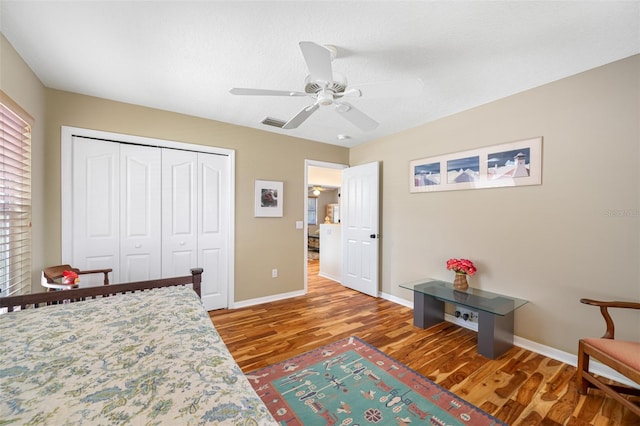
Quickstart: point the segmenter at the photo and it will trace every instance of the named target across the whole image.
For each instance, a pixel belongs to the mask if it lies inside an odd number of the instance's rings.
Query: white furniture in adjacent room
[[[339,203],[333,203],[331,204],[327,204],[326,207],[326,216],[328,219],[329,223],[335,224],[340,223]]]
[[[320,224],[320,256],[319,275],[326,278],[339,282],[341,281],[341,264],[342,260],[341,251],[341,234],[342,229],[340,224]]]

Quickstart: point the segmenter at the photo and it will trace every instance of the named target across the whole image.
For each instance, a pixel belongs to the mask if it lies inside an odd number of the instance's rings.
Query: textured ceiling
[[[640,49],[640,3],[636,1],[511,1],[315,2],[121,1],[0,1],[0,30],[47,87],[182,113],[283,134],[350,147],[639,53]],[[414,97],[375,99],[356,98],[349,102],[380,123],[375,130],[363,133],[329,107],[322,107],[297,129],[283,130],[260,123],[267,116],[286,121],[313,100],[306,98],[233,96],[228,92],[231,87],[251,87],[304,92],[304,79],[308,73],[298,42],[309,41],[338,47],[333,69],[345,75],[350,85],[419,78],[425,85]],[[337,135],[348,135],[349,139],[339,140]]]

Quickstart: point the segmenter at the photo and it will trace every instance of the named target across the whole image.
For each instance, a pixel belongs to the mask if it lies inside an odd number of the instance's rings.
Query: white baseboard
[[[552,347],[548,346],[514,335],[514,345],[575,367],[577,367],[577,356]],[[639,388],[638,384],[631,381],[605,365],[591,359],[590,364],[590,371],[593,373],[632,387]],[[478,332],[478,324],[474,321],[466,321],[449,314],[445,314],[445,320],[460,326]],[[413,309],[413,303],[403,299],[381,292],[380,297],[390,301]],[[576,349],[578,344],[576,340]]]
[[[338,283],[341,283],[341,277],[335,277],[319,271],[318,276],[329,279]]]
[[[413,303],[404,299],[382,292],[380,292],[378,296],[382,298],[409,308],[413,309]]]
[[[304,290],[292,292],[287,293],[283,293],[271,296],[265,297],[246,300],[239,302],[234,302],[232,306],[228,307],[231,309],[242,308],[281,300],[295,297],[304,295],[306,294]]]

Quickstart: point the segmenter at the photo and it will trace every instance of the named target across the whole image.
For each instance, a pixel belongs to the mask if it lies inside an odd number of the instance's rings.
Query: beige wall
[[[640,162],[640,86],[640,55],[599,68],[351,149],[350,165],[375,161],[382,162],[382,205],[381,290],[411,301],[412,294],[397,287],[400,283],[428,277],[452,280],[452,273],[444,267],[449,257],[467,257],[475,262],[480,272],[469,279],[471,286],[527,299],[531,302],[516,312],[516,335],[575,354],[580,336],[600,336],[605,329],[598,310],[578,303],[580,298],[640,300],[640,175],[638,169]],[[543,185],[537,186],[411,194],[408,190],[408,164],[410,160],[519,140],[543,136]],[[617,315],[617,336],[640,340],[640,312]]]
[[[39,287],[39,279],[42,268],[44,255],[45,208],[44,199],[45,164],[44,159],[45,98],[45,88],[39,80],[21,58],[4,36],[0,32],[0,89],[4,92],[33,117],[35,121],[32,130],[32,248],[32,277],[35,289]]]

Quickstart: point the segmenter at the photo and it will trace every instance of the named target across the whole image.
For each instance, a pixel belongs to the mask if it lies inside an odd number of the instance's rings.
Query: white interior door
[[[72,265],[81,269],[113,268],[109,282],[116,283],[160,278],[161,247],[160,222],[160,151],[153,148],[74,137],[73,144],[73,205],[74,247]],[[102,275],[87,275],[81,277],[80,286],[103,285]]]
[[[229,183],[228,158],[219,155],[166,149],[163,151],[162,168],[162,236],[163,246],[162,277],[180,276],[191,268],[198,267],[203,268],[201,289],[203,305],[208,311],[228,307],[228,289],[229,281],[226,265],[228,261],[228,250],[227,243],[229,235],[228,199]]]
[[[187,275],[190,268],[203,267],[202,300],[208,310],[234,306],[229,297],[233,294],[234,276],[233,208],[234,204],[234,151],[226,149],[62,126],[62,262],[84,269],[113,268],[110,281],[114,283]],[[102,275],[81,277],[81,286],[102,285]]]
[[[198,266],[203,268],[202,283],[202,299],[205,309],[210,310],[228,307],[228,286],[229,279],[226,266],[229,255],[226,242],[229,237],[229,218],[227,213],[230,209],[227,205],[229,198],[228,190],[229,186],[228,179],[229,174],[227,158],[219,155],[198,153],[198,180],[199,184],[198,193],[198,239],[197,243],[198,251]]]
[[[161,252],[161,217],[160,213],[161,203],[161,153],[159,149],[153,147],[125,144],[120,144],[120,199],[120,282],[140,281],[160,278]]]
[[[378,298],[379,220],[379,166],[378,162],[343,169],[342,174],[341,197],[342,241],[342,284],[353,289]]]
[[[120,218],[120,163],[119,144],[73,136],[72,141],[72,180],[73,201],[71,206],[73,241],[73,249],[70,264],[80,269],[92,269],[113,268],[113,273],[109,275],[112,282],[119,282],[120,260],[119,254],[120,242],[119,222]],[[86,275],[81,277],[80,287],[102,285],[102,275]]]
[[[197,177],[198,169],[196,152],[162,149],[162,239],[163,243],[162,266],[162,277],[166,278],[183,275],[192,268],[197,267],[197,245],[198,239],[197,212]]]

